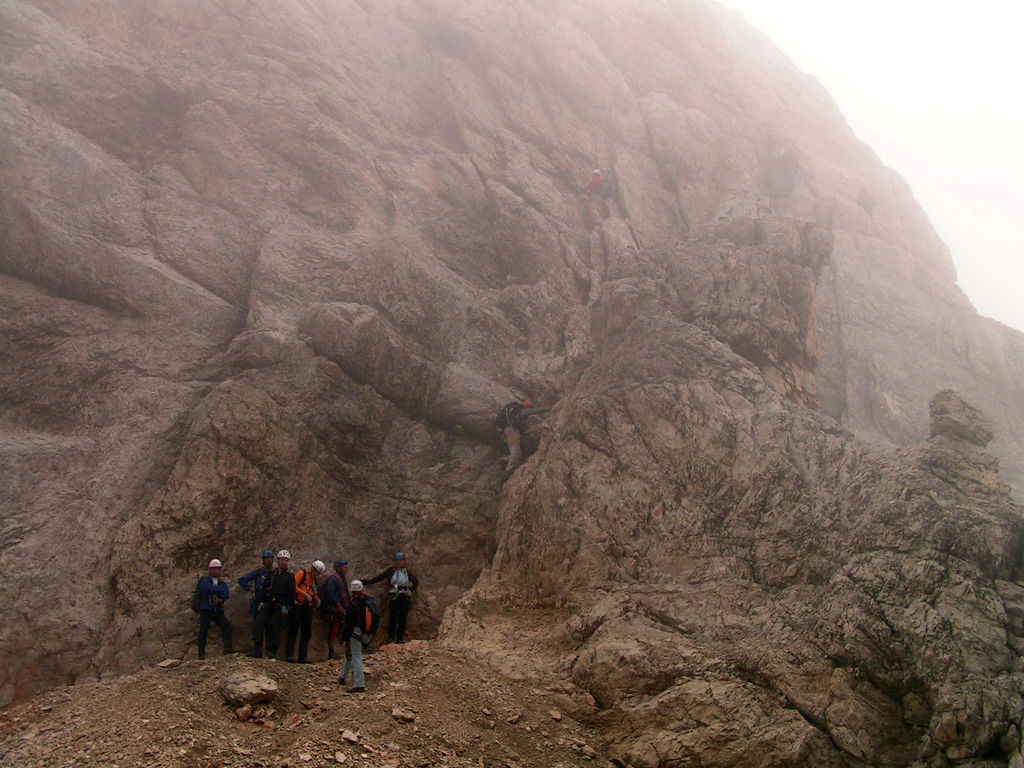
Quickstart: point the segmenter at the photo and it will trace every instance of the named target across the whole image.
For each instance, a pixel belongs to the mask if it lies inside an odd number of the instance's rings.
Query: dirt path
[[[129,676],[57,690],[0,714],[0,765],[23,768],[112,767],[220,768],[230,766],[347,766],[390,768],[440,766],[522,768],[609,764],[595,732],[557,710],[557,691],[509,679],[484,665],[434,644],[416,641],[403,646],[388,646],[367,658],[367,692],[354,695],[338,684],[339,660],[304,666],[234,655],[184,663],[172,668],[151,668]],[[276,701],[243,722],[219,694],[219,682],[232,673],[243,670],[269,676],[281,687]]]

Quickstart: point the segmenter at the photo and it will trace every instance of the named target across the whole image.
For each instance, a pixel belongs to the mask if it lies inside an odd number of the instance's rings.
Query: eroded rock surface
[[[829,98],[736,17],[704,2],[480,2],[447,0],[176,3],[8,1],[0,5],[0,464],[2,606],[0,700],[9,701],[61,682],[186,653],[195,632],[186,600],[204,563],[217,556],[231,579],[256,565],[262,548],[290,548],[298,565],[345,555],[353,578],[375,575],[402,548],[421,580],[412,633],[434,632],[523,676],[548,676],[566,686],[559,710],[600,723],[620,756],[636,765],[945,765],[1017,755],[1021,728],[1021,511],[1000,479],[1020,482],[1022,336],[978,318],[955,285],[951,262],[907,189],[848,129]],[[493,415],[515,393],[553,407],[530,434],[527,464],[506,481]],[[611,198],[579,196],[595,164],[615,182]],[[244,638],[246,596],[235,594],[228,612]]]

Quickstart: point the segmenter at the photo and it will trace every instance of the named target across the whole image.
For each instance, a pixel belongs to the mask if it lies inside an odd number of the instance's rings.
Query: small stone
[[[561,721],[563,716],[560,711],[556,710],[549,710],[549,714],[552,720],[557,721]]]
[[[510,724],[514,724],[518,722],[521,717],[520,713],[516,713],[507,718],[507,722]]]
[[[583,755],[590,759],[594,759],[597,757],[597,753],[595,749],[589,745],[584,745],[582,749]]]
[[[341,736],[344,741],[354,744],[358,744],[359,740],[357,735],[351,731],[346,729],[341,731]]]
[[[245,722],[252,718],[253,711],[251,705],[247,704],[236,709],[235,712],[236,717],[241,721]]]
[[[178,667],[181,663],[180,659],[169,658],[164,660],[160,662],[155,666],[166,669]]]
[[[345,754],[339,751],[334,753],[334,758],[337,763],[342,764],[346,762],[347,758]]]
[[[401,722],[413,722],[416,718],[415,714],[396,705],[393,705],[391,714],[394,719]]]
[[[299,755],[299,759],[304,762],[310,762],[313,758],[311,754],[307,753],[302,753]]]

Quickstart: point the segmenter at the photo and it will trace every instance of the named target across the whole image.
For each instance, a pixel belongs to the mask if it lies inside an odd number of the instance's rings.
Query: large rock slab
[[[268,677],[245,672],[238,672],[223,679],[219,686],[220,693],[228,703],[235,707],[240,707],[265,702],[273,701],[280,690],[277,682]]]

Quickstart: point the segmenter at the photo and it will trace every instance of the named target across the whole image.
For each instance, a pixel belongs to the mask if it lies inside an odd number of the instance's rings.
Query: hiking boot
[[[204,651],[200,651],[199,653],[198,651],[198,658],[199,660],[203,660],[206,658],[205,653]]]
[[[289,656],[285,658],[285,662],[290,663],[295,663],[295,659],[292,657]]]
[[[355,693],[360,693],[365,692],[365,687],[355,687],[350,690],[350,692]]]
[[[310,664],[311,662],[310,660],[303,658],[297,659],[297,663],[302,664]]]
[[[249,657],[259,659],[257,658],[262,658],[262,652],[260,649],[256,649],[249,654]]]

